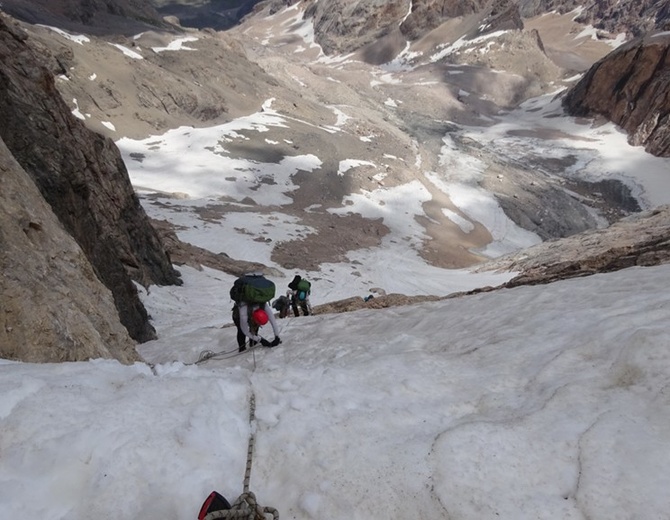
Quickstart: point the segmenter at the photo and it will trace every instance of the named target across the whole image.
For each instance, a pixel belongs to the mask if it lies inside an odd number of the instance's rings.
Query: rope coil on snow
[[[228,519],[268,520],[266,515],[271,515],[274,520],[279,520],[279,513],[275,508],[267,507],[261,507],[257,502],[253,492],[249,492],[242,494],[232,506],[230,510],[223,510],[210,513],[205,516],[205,520]]]
[[[255,394],[252,393],[250,397],[250,422],[252,429],[249,440],[246,468],[245,471],[242,495],[232,504],[231,509],[212,512],[206,515],[204,520],[229,519],[267,520],[267,515],[272,515],[273,520],[279,520],[279,513],[275,508],[269,507],[262,507],[257,503],[256,498],[253,492],[249,491],[249,484],[252,465],[253,451],[255,444],[255,434],[253,426],[255,419]]]
[[[224,359],[233,355],[239,353],[238,348],[233,350],[216,352],[209,350],[205,350],[201,351],[197,360],[197,361],[190,363],[185,364],[199,364],[211,359]]]
[[[194,363],[196,364],[200,363],[213,357],[215,354],[213,351],[209,350],[205,350],[200,353],[198,360]]]

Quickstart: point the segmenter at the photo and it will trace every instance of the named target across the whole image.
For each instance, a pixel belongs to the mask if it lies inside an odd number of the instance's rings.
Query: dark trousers
[[[245,348],[247,338],[241,328],[240,323],[240,317],[239,308],[236,304],[232,310],[232,318],[237,330],[237,340],[238,348],[241,349]],[[254,335],[258,335],[258,326],[247,316],[249,327],[250,332]],[[252,346],[256,343],[250,340],[250,346]]]
[[[294,297],[291,303],[293,311],[295,317],[298,317],[300,315],[299,310],[300,308],[302,311],[304,316],[308,316],[309,314],[309,309],[308,309],[306,301],[302,301],[298,300]]]

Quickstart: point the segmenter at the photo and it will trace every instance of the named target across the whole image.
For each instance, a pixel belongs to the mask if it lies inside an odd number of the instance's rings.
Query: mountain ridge
[[[523,21],[525,27],[499,35],[473,33],[471,39],[461,39],[469,31],[454,18],[424,32],[413,42],[405,42],[400,26],[378,34],[355,52],[361,61],[348,61],[345,56],[328,57],[303,34],[313,26],[317,39],[320,25],[311,25],[310,13],[327,18],[327,2],[261,2],[240,26],[225,33],[189,29],[172,23],[167,31],[153,29],[131,37],[116,34],[111,41],[91,35],[85,43],[49,28],[23,24],[27,41],[56,78],[56,87],[85,124],[109,138],[150,136],[188,124],[192,129],[229,122],[254,113],[264,113],[290,126],[290,134],[280,124],[260,134],[245,129],[225,145],[225,159],[250,159],[259,164],[275,164],[284,158],[317,154],[321,163],[315,174],[295,173],[298,188],[281,210],[317,232],[275,242],[271,259],[285,270],[318,270],[323,263],[343,261],[351,250],[377,246],[394,232],[382,219],[331,211],[356,194],[396,188],[410,182],[420,182],[432,198],[422,205],[424,213],[414,218],[426,234],[418,253],[430,264],[453,269],[475,266],[488,259],[484,251],[494,240],[491,230],[466,213],[427,179],[422,171],[443,168],[445,158],[469,155],[485,165],[476,184],[494,194],[508,216],[545,240],[605,226],[638,209],[630,205],[631,194],[609,199],[603,184],[556,175],[571,164],[547,157],[513,156],[473,140],[466,129],[475,126],[485,127],[526,100],[574,84],[570,76],[609,54],[614,36],[604,39],[549,38],[556,26],[579,30],[571,16],[553,14]],[[175,227],[160,226],[160,247],[187,265],[209,265],[235,274],[252,267],[271,273],[273,268],[198,249],[176,239]],[[278,209],[256,203],[253,189],[247,198],[221,198],[202,210],[209,220],[238,211],[270,214]],[[512,22],[516,19],[508,4],[488,4],[485,12],[473,13],[467,27],[474,28],[495,13]],[[157,204],[169,199],[177,212],[182,194],[156,192],[142,197]],[[130,166],[140,166],[152,157],[139,152],[123,157]],[[354,175],[340,175],[348,157],[358,157]],[[466,220],[473,228],[466,231],[450,215]],[[408,2],[395,2],[396,17]],[[454,153],[445,155],[445,134]],[[544,273],[526,283],[550,279]],[[168,50],[179,41],[182,53]],[[440,3],[427,2],[417,6],[434,7]],[[399,296],[394,304],[411,301]],[[518,130],[540,134],[542,129]],[[556,110],[544,118],[558,117]]]

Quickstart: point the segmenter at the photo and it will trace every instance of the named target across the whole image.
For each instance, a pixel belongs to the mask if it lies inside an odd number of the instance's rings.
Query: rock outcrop
[[[400,28],[403,34],[410,40],[416,40],[449,19],[473,17],[469,20],[464,20],[464,26],[472,28],[468,33],[468,37],[473,38],[482,34],[505,30],[518,30],[523,29],[523,24],[517,3],[511,0],[496,0],[492,2],[484,0],[469,0],[465,1],[451,0],[414,0],[412,4],[412,10],[402,22]]]
[[[399,23],[409,10],[409,0],[331,0],[325,3],[315,2],[305,10],[305,18],[313,18],[315,38],[326,54],[340,53],[344,54],[357,50],[366,45],[381,38],[398,27]]]
[[[547,283],[563,279],[591,275],[597,273],[613,271],[634,266],[651,266],[670,262],[670,206],[663,206],[653,210],[629,216],[604,229],[592,230],[558,240],[548,241],[514,254],[508,255],[484,264],[479,270],[489,270],[519,272],[517,276],[503,286],[509,287]]]
[[[101,281],[111,290],[122,322],[134,339],[141,342],[154,338],[155,333],[132,280],[146,286],[152,283],[164,285],[180,283],[179,275],[174,269],[161,241],[152,226],[131,186],[125,165],[118,150],[112,141],[92,132],[73,116],[56,89],[53,77],[38,61],[30,47],[25,43],[26,35],[18,28],[0,17],[0,121],[0,135],[16,160],[32,178],[68,233],[72,235],[83,250]]]
[[[651,32],[669,30],[670,4],[667,0],[638,0],[634,2],[621,2],[617,0],[597,0],[580,14],[576,21],[586,24],[591,24],[598,28],[615,34],[624,32],[633,37],[639,37]]]
[[[164,220],[152,220],[154,227],[159,233],[174,264],[179,266],[187,265],[201,271],[203,266],[237,276],[241,276],[248,273],[255,273],[260,272],[269,277],[280,278],[285,276],[282,271],[265,265],[261,263],[247,261],[235,260],[225,253],[215,253],[194,245],[179,240],[172,224]]]
[[[479,11],[484,3],[482,0],[453,1],[449,0],[417,0],[412,3],[412,10],[402,22],[400,28],[402,33],[410,40],[416,40],[431,30],[436,28],[448,18],[453,18],[471,15]]]
[[[639,0],[626,2],[619,0],[593,0],[587,3],[580,0],[519,0],[521,14],[525,17],[530,17],[554,11],[562,13],[567,13],[579,8],[580,10],[574,20],[585,25],[591,25],[598,29],[614,34],[625,33],[634,38],[658,30],[667,30],[670,16],[670,3],[666,0]]]
[[[634,40],[620,47],[592,66],[582,79],[564,97],[563,104],[569,114],[576,116],[602,116],[623,128],[628,134],[628,140],[633,145],[644,146],[648,152],[658,156],[669,157],[670,150],[670,33],[661,33]]]
[[[77,361],[94,358],[113,358],[123,363],[131,363],[140,359],[135,350],[135,344],[120,322],[111,293],[98,279],[94,270],[79,246],[65,231],[29,176],[14,159],[0,138],[0,271],[0,358],[30,362],[48,362]]]
[[[353,297],[313,307],[313,315],[322,314],[351,312],[363,309],[380,309],[414,304],[433,301],[437,301],[443,299],[442,297],[428,295],[416,296],[409,296],[401,294],[392,293],[375,296],[367,300],[361,297]]]

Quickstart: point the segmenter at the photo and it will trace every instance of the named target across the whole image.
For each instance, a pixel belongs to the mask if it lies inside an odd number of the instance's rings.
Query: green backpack
[[[235,281],[230,291],[230,298],[237,303],[243,302],[250,303],[264,303],[268,302],[274,298],[276,289],[274,283],[261,275],[245,275]]]
[[[311,283],[305,279],[301,279],[296,286],[297,294],[299,300],[305,300],[310,293],[311,287]]]

